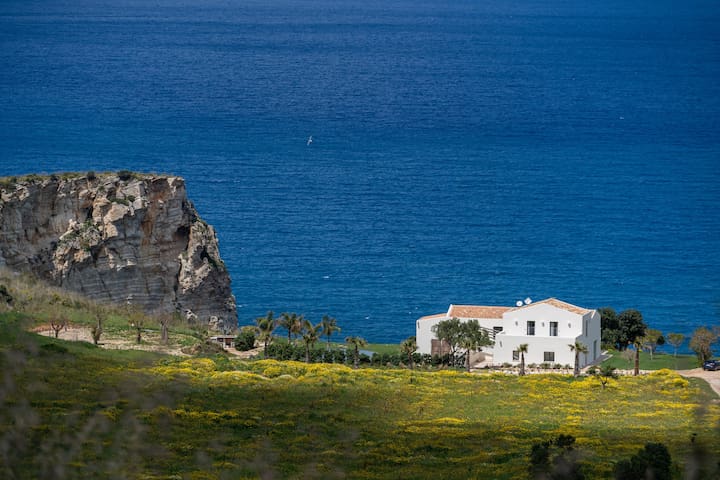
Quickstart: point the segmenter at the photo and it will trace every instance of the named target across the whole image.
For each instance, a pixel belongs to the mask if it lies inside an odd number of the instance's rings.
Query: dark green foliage
[[[619,335],[618,339],[621,349],[625,348],[629,345],[634,343],[640,338],[644,336],[647,328],[641,313],[637,310],[633,309],[629,309],[622,312],[618,315]]]
[[[544,442],[533,444],[530,454],[530,465],[529,470],[531,478],[535,479],[550,480],[583,480],[585,476],[582,471],[581,466],[578,462],[577,453],[574,449],[575,437],[571,435],[561,434],[558,437]]]
[[[665,444],[649,442],[635,455],[628,460],[622,460],[616,464],[614,473],[617,480],[636,480],[640,479],[669,480],[673,477],[671,472],[672,460],[670,454]]]
[[[6,286],[2,284],[0,284],[0,303],[4,303],[8,305],[12,305],[13,301],[13,297]]]
[[[118,176],[121,181],[127,181],[131,180],[134,176],[133,172],[126,170],[121,170],[119,171],[118,172]]]
[[[253,349],[255,345],[256,337],[254,329],[253,327],[248,328],[244,327],[240,331],[238,335],[235,339],[235,348],[240,351],[247,351]]]
[[[64,346],[56,343],[48,343],[40,346],[41,352],[48,354],[54,353],[59,354],[64,354],[68,353],[68,349]]]
[[[113,197],[109,197],[108,200],[113,203],[118,203],[127,206],[129,206],[130,202],[127,200],[123,198]]]
[[[602,307],[597,310],[601,317],[601,341],[604,348],[610,348],[621,349],[620,342],[620,330],[616,311],[611,307]]]
[[[91,170],[92,171],[88,171],[86,175],[87,180],[92,181],[96,180],[97,178],[97,176],[95,172]]]

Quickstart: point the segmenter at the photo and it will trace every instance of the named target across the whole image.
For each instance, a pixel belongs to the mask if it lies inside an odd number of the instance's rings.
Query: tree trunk
[[[467,372],[470,372],[470,349],[468,349],[466,353],[466,364]]]
[[[137,334],[136,343],[139,344],[141,343],[141,329],[139,328],[137,328]]]
[[[525,364],[524,353],[521,352],[520,370],[519,373],[520,376],[524,376],[525,374]]]
[[[640,351],[638,347],[636,346],[634,366],[634,376],[638,376],[639,374],[639,363]]]
[[[309,345],[306,345],[306,363],[310,364],[310,350]]]
[[[359,350],[357,345],[356,344],[354,351],[354,367],[356,370],[359,366]]]
[[[410,353],[408,355],[408,361],[409,367],[412,371],[414,368],[413,355],[414,354]]]
[[[580,372],[579,363],[579,352],[576,348],[575,354],[574,371],[574,376],[577,377],[578,377]]]

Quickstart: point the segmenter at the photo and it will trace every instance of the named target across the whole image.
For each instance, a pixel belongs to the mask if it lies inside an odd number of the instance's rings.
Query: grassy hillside
[[[267,361],[245,362],[224,357],[184,359],[137,351],[110,351],[79,342],[65,342],[24,332],[24,314],[0,314],[0,448],[0,478],[355,478],[360,479],[433,478],[526,478],[531,446],[561,433],[573,435],[588,478],[609,478],[614,461],[631,456],[648,441],[661,441],[670,448],[678,475],[687,464],[718,462],[720,407],[705,382],[688,381],[665,369],[641,378],[621,378],[603,390],[596,379],[554,375],[535,375],[522,378],[499,375],[471,375],[452,371],[430,372],[364,369],[355,371],[345,366]]]

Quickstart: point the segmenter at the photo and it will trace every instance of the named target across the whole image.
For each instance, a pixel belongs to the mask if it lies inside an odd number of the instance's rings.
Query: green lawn
[[[658,353],[654,354],[652,361],[648,352],[641,351],[640,356],[640,370],[657,370],[661,369],[684,370],[699,368],[698,358],[694,355],[677,355],[677,358],[671,354]],[[608,351],[612,357],[603,363],[622,370],[634,369],[634,360],[629,360],[623,357],[623,353],[615,351]]]
[[[472,375],[455,371],[419,372],[397,369],[354,369],[341,365],[265,361],[243,362],[225,357],[182,359],[140,352],[106,351],[87,344],[65,342],[22,332],[20,314],[0,314],[0,394],[0,444],[13,447],[0,450],[0,478],[99,478],[194,479],[316,478],[385,479],[460,478],[505,479],[526,478],[531,446],[563,433],[575,436],[580,460],[588,479],[610,477],[614,461],[631,456],[649,440],[666,443],[676,463],[677,479],[689,458],[703,458],[714,469],[720,456],[720,407],[715,396],[697,379],[686,380],[665,369],[649,376],[620,378],[603,390],[595,378],[576,379],[568,375],[505,376],[501,374]]]

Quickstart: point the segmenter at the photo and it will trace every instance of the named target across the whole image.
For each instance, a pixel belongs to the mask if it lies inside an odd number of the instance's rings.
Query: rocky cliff
[[[209,324],[219,330],[234,329],[237,323],[235,300],[231,292],[229,275],[219,255],[217,239],[213,228],[202,220],[187,197],[184,180],[178,177],[134,174],[129,172],[104,174],[69,174],[0,179],[0,265],[19,271],[29,271],[59,286],[79,292],[95,300],[140,306],[147,312],[180,312],[188,318]]]

